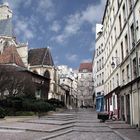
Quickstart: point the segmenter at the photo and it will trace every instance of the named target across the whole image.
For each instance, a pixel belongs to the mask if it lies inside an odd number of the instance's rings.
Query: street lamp
[[[118,65],[119,61],[119,57],[112,57],[112,61],[111,65],[113,69],[115,68],[115,64],[114,59],[116,59],[116,65]]]

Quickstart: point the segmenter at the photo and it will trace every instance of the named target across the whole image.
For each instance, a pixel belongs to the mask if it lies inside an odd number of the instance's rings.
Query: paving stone
[[[12,128],[10,129],[21,130],[36,131],[42,132],[40,131],[45,132],[51,132],[56,131],[62,129],[68,128],[74,126],[72,125],[67,125],[63,126],[55,125],[43,124],[29,123],[25,123],[15,122],[17,123],[13,123],[2,125],[1,124],[0,129],[5,129],[3,128],[8,129]]]
[[[19,131],[15,130],[17,131],[9,130],[2,130],[1,128],[0,133],[0,140],[37,140],[41,137],[44,137],[48,135],[47,133],[36,132],[32,132],[22,131],[21,130]]]
[[[123,140],[121,137],[116,134],[112,132],[108,133],[99,133],[85,132],[73,132],[69,133],[65,135],[56,137],[57,138],[50,138],[50,140]]]
[[[106,126],[107,127],[77,127],[77,125],[74,129],[74,130],[84,132],[89,132],[87,131],[92,132],[109,132],[113,131],[113,130]]]
[[[75,126],[79,126],[90,127],[94,127],[92,126],[96,127],[100,127],[98,126],[102,127],[106,127],[107,125],[104,123],[96,123],[98,122],[92,123],[85,123],[87,122],[83,123],[77,122],[79,123],[75,123]]]
[[[76,122],[74,121],[66,121],[60,120],[62,121],[54,120],[56,121],[52,120],[41,119],[35,119],[37,120],[32,120],[24,121],[24,122],[29,123],[33,123],[42,124],[46,124],[57,125],[61,125],[72,124]]]
[[[81,109],[77,110],[67,110],[66,111],[62,113],[58,113],[47,116],[44,116],[39,118],[27,119],[23,120],[17,119],[17,121],[8,121],[3,121],[0,125],[0,140],[127,140],[140,140],[140,132],[126,124],[124,122],[118,121],[112,121],[110,120],[105,123],[99,122],[101,121],[97,119],[97,115],[96,112],[92,109]],[[19,121],[21,122],[16,122]]]

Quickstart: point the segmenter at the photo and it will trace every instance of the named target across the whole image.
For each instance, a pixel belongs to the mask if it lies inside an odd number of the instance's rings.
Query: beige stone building
[[[104,90],[105,106],[105,110],[109,111],[113,111],[117,118],[121,119],[133,125],[140,127],[140,83],[140,44],[140,0],[107,0],[103,17],[102,21],[103,29],[102,33],[104,45],[104,52],[103,50],[104,58]],[[98,46],[100,40],[96,40],[96,46]],[[98,47],[96,47],[96,56],[98,51],[97,52]]]
[[[92,107],[93,105],[93,82],[92,67],[92,63],[81,63],[79,68],[78,77],[78,88],[77,86],[78,90],[78,105],[79,107],[84,106],[88,107],[88,106]]]

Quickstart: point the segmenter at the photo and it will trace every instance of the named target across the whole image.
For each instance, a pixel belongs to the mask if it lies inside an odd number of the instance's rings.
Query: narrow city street
[[[28,117],[26,118],[22,117],[12,118],[10,117],[3,120],[0,120],[0,140],[53,140],[131,140],[131,139],[135,140],[139,140],[140,136],[140,132],[134,128],[131,127],[123,122],[113,121],[108,121],[105,123],[100,122],[97,118],[97,116],[96,112],[92,109],[79,109],[77,110],[67,110],[61,113],[55,113],[45,116],[39,118],[37,117]]]

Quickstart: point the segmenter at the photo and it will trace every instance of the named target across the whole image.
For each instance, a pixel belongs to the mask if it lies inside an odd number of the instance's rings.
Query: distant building
[[[73,68],[68,68],[68,66],[64,65],[59,66],[57,67],[58,69],[59,85],[65,89],[65,96],[64,94],[65,104],[66,104],[68,108],[73,108],[77,106],[77,74],[71,69]]]
[[[81,106],[93,106],[93,78],[92,67],[92,63],[81,63],[80,66],[78,74],[78,104],[79,108]]]

